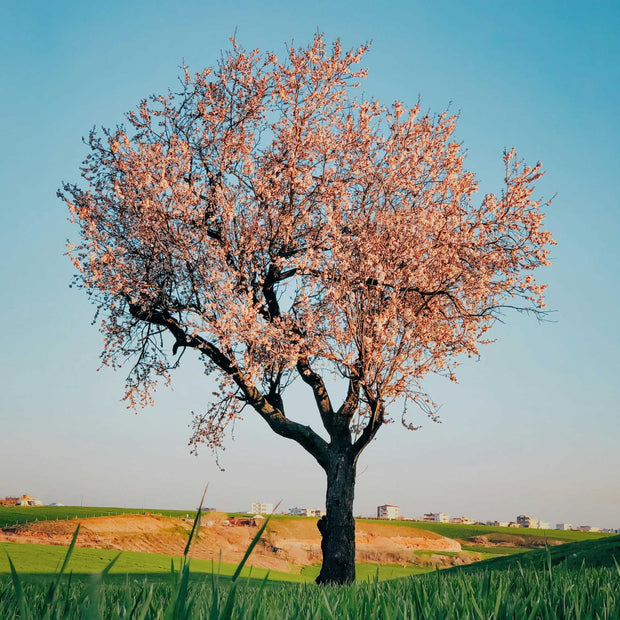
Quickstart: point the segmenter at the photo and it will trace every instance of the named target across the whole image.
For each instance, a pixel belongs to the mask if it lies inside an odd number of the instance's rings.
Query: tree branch
[[[385,421],[385,409],[379,398],[373,399],[366,393],[371,411],[371,416],[366,426],[363,430],[359,438],[353,444],[352,449],[354,456],[357,457],[362,451],[372,440]]]
[[[274,406],[275,399],[268,399],[250,382],[245,377],[234,361],[228,357],[216,346],[200,336],[187,334],[176,319],[164,310],[156,310],[145,308],[141,305],[128,302],[131,315],[138,319],[167,328],[175,338],[177,345],[195,348],[204,354],[229,376],[240,389],[243,396],[243,401],[250,405],[267,423],[274,432],[283,437],[293,439],[303,447],[325,468],[328,461],[328,444],[309,426],[305,426],[290,420],[284,415],[282,408]]]
[[[313,371],[306,357],[300,357],[297,362],[296,367],[303,381],[311,387],[324,426],[332,439],[342,436],[342,426],[336,423],[337,418],[334,413],[330,398],[322,378],[319,374]]]

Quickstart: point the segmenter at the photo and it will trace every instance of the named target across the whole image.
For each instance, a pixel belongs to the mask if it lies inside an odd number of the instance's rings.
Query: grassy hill
[[[61,506],[34,506],[30,507],[14,506],[0,506],[0,529],[37,520],[59,520],[128,514],[143,514],[147,511],[151,514],[160,514],[164,516],[183,518],[187,515],[191,518],[195,517],[196,511],[178,510],[168,510],[137,508],[103,507]]]
[[[453,568],[447,570],[472,571],[500,570],[512,568],[535,566],[561,566],[572,569],[609,567],[607,568],[617,568],[620,576],[620,535],[610,535],[594,540],[590,540],[568,543],[564,545],[535,550],[522,554],[493,558],[465,566]]]

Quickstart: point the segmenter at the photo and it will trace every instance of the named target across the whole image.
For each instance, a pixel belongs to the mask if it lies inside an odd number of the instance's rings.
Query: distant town
[[[584,524],[575,526],[569,523],[556,523],[554,527],[549,523],[528,515],[518,515],[514,521],[506,521],[488,520],[483,522],[472,519],[466,516],[451,516],[442,512],[430,512],[417,517],[407,518],[401,516],[399,505],[385,504],[377,507],[375,515],[358,515],[357,518],[372,518],[392,520],[401,520],[472,525],[484,525],[502,527],[541,529],[569,530],[587,532],[620,533],[620,528],[602,528]],[[318,508],[291,507],[286,514],[302,516],[320,517],[326,515],[326,510]],[[251,504],[249,512],[256,515],[271,514],[274,508],[273,503],[257,502]]]
[[[620,533],[620,528],[602,528],[585,524],[575,525],[568,523],[556,523],[553,528],[550,523],[541,520],[536,517],[528,515],[518,515],[514,521],[500,521],[494,520],[478,521],[465,516],[452,516],[442,512],[431,512],[409,518],[401,515],[399,505],[384,504],[376,507],[376,514],[370,515],[358,515],[357,518],[373,518],[391,520],[419,521],[452,524],[475,525],[482,525],[502,527],[540,529],[545,530],[568,530],[585,532]],[[19,496],[8,496],[0,499],[0,506],[17,506],[24,507],[45,505],[41,500],[26,494]],[[283,513],[296,516],[321,517],[326,515],[326,510],[321,508],[309,508],[296,506]],[[270,514],[274,512],[274,504],[270,502],[253,502],[250,507],[249,513],[256,516]],[[48,506],[64,506],[60,503],[52,503]],[[209,508],[204,511],[216,511],[216,508]]]

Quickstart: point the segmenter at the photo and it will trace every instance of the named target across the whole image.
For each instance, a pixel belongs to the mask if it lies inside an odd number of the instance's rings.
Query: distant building
[[[527,528],[531,528],[535,529],[539,527],[539,519],[525,515],[518,515],[516,522],[519,527]]]
[[[289,514],[299,516],[317,517],[321,517],[326,515],[326,510],[322,509],[314,508],[315,509],[297,507],[289,508]]]
[[[273,511],[273,503],[256,502],[251,504],[251,508],[250,512],[254,514],[271,514]]]
[[[424,521],[434,522],[447,523],[449,522],[449,516],[445,513],[425,513],[424,516]]]
[[[3,499],[0,499],[0,506],[16,506],[20,498],[16,497],[10,497],[8,496]]]
[[[494,520],[492,521],[488,521],[487,520],[486,525],[490,526],[501,527],[508,527],[510,526],[510,522],[505,522]]]
[[[546,530],[551,529],[550,526],[551,525],[547,522],[539,521],[538,528]]]
[[[572,524],[568,523],[557,523],[555,527],[556,530],[572,530]]]
[[[449,519],[449,522],[455,524],[474,524],[475,522],[474,520],[470,518],[465,516],[460,516],[462,517],[453,517]]]
[[[386,504],[377,507],[377,518],[382,519],[399,519],[399,506]]]
[[[311,516],[317,517],[321,517],[326,516],[327,512],[325,509],[311,509]]]
[[[26,494],[19,497],[5,497],[4,499],[0,499],[0,505],[7,506],[40,506],[44,504],[39,500]]]
[[[289,509],[289,514],[297,516],[310,516],[307,514],[308,510],[307,508],[293,507]]]

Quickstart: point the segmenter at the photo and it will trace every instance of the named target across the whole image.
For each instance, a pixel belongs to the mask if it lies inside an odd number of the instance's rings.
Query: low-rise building
[[[33,497],[26,494],[21,495],[23,496],[17,497],[7,497],[3,500],[0,500],[0,505],[11,506],[20,506],[24,507],[29,506],[42,506],[43,502],[38,499]]]
[[[273,511],[273,503],[257,502],[251,504],[250,512],[254,514],[271,514]]]
[[[424,516],[424,521],[434,522],[449,523],[449,516],[445,513],[425,513]]]
[[[399,519],[399,506],[386,504],[377,507],[377,518],[382,519]]]
[[[298,516],[321,517],[326,515],[326,510],[322,509],[314,508],[315,509],[297,507],[289,508],[289,514]]]
[[[533,528],[535,529],[539,527],[539,520],[535,517],[524,515],[518,515],[516,522],[519,527],[528,528]]]
[[[449,522],[455,524],[474,524],[475,522],[474,520],[470,518],[465,516],[460,516],[462,517],[453,517],[449,519]]]

